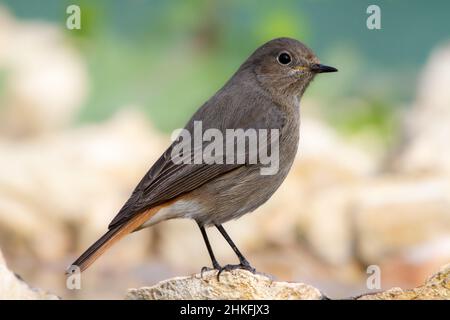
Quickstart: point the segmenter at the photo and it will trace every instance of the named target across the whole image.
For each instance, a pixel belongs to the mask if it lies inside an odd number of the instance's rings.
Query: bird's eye
[[[288,65],[291,61],[292,60],[290,55],[288,53],[284,52],[282,54],[281,52],[277,58],[278,62],[283,65]]]

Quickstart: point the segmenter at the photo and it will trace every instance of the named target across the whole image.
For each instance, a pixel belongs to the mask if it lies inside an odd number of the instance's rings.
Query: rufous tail
[[[80,271],[84,271],[109,248],[115,243],[121,239],[128,234],[134,231],[155,214],[158,210],[158,208],[152,208],[142,213],[137,215],[126,222],[120,225],[114,227],[107,232],[98,240],[92,245],[67,269],[67,273],[73,273],[74,267],[78,267]]]

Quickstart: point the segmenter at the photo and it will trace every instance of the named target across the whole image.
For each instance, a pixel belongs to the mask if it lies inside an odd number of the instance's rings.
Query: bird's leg
[[[207,235],[206,231],[204,226],[198,222],[197,223],[198,225],[202,234],[202,236],[206,246],[212,262],[213,269],[219,270],[222,268],[221,267],[217,261],[214,254]],[[203,272],[211,269],[207,267],[203,267],[201,270],[201,276],[203,276]]]
[[[216,225],[216,227],[228,243],[235,253],[239,259],[240,263],[237,265],[233,265],[229,264],[223,267],[219,270],[218,277],[218,279],[222,271],[230,271],[236,269],[244,269],[249,271],[253,273],[255,272],[255,270],[250,264],[248,261],[239,250],[230,237],[226,232],[222,225]]]

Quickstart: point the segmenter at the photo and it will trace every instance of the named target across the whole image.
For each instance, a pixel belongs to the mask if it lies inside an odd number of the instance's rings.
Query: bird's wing
[[[133,192],[131,196],[110,224],[109,229],[113,228],[128,221],[132,217],[149,209],[193,190],[213,179],[246,164],[177,164],[172,161],[171,154],[176,142],[176,140],[154,164],[142,179]],[[278,106],[268,99],[263,97],[253,98],[249,95],[236,95],[242,98],[219,93],[199,109],[189,122],[186,129],[193,133],[193,121],[202,121],[204,130],[208,128],[218,128],[225,136],[225,129],[279,129],[280,131],[285,121],[285,116]],[[209,143],[203,143],[203,147]]]

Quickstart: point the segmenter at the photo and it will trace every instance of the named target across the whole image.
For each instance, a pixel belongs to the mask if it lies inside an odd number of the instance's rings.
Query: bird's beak
[[[313,64],[312,66],[311,64],[310,70],[315,73],[322,73],[335,72],[339,71],[335,68],[330,66],[328,66],[321,64]]]

